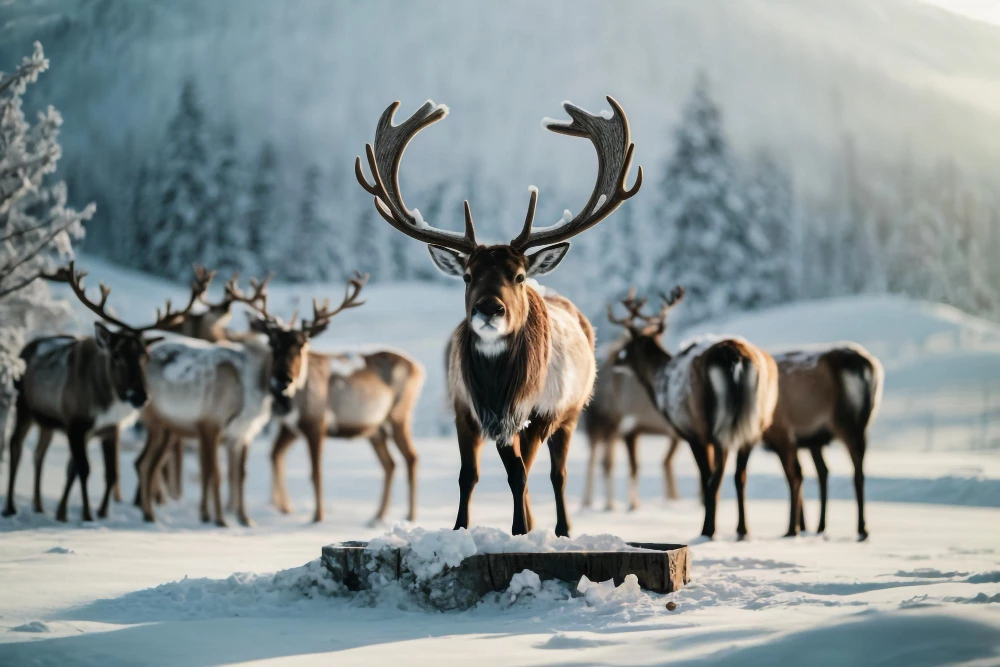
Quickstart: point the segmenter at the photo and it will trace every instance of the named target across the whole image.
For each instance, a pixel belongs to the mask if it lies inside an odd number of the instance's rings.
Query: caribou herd
[[[556,503],[556,535],[568,536],[571,525],[565,496],[569,445],[581,417],[591,446],[582,502],[593,503],[595,467],[601,457],[610,510],[613,458],[619,436],[625,441],[629,462],[629,509],[638,507],[638,438],[644,434],[665,435],[670,443],[664,466],[667,498],[678,497],[671,461],[681,441],[687,442],[697,464],[704,512],[703,536],[714,537],[718,499],[727,459],[734,452],[739,539],[748,535],[745,496],[748,458],[758,442],[779,457],[789,488],[788,536],[805,529],[798,449],[809,449],[818,474],[821,504],[818,532],[825,531],[828,473],[822,449],[835,438],[845,443],[854,465],[859,539],[866,538],[863,466],[867,429],[877,410],[884,379],[879,361],[857,344],[844,343],[772,354],[739,337],[704,336],[668,352],[664,344],[668,313],[685,298],[682,286],[662,294],[659,312],[651,313],[633,289],[621,303],[623,317],[608,305],[608,319],[623,332],[599,363],[593,327],[577,306],[533,280],[555,269],[570,248],[569,239],[600,223],[641,189],[641,166],[631,187],[626,185],[634,151],[626,113],[608,96],[611,111],[593,115],[568,102],[563,106],[570,119],[543,123],[552,132],[590,140],[598,156],[596,185],[576,217],[568,213],[550,226],[534,227],[538,190],[532,186],[522,231],[507,244],[480,245],[468,200],[463,234],[437,228],[404,203],[398,176],[403,151],[417,132],[447,116],[447,108],[429,101],[398,126],[393,123],[398,101],[385,109],[366,152],[371,181],[357,158],[355,175],[379,213],[394,230],[426,244],[437,268],[465,281],[464,314],[445,346],[448,390],[454,410],[460,465],[456,529],[468,527],[483,442],[494,441],[513,497],[512,533],[524,534],[534,525],[526,479],[541,445],[547,444]],[[385,476],[374,522],[384,519],[390,499],[395,464],[389,449],[390,439],[405,459],[409,491],[407,519],[416,519],[418,459],[410,430],[425,376],[421,363],[395,350],[342,354],[314,351],[310,343],[344,310],[358,307],[367,275],[352,276],[339,306],[313,300],[312,317],[285,321],[267,311],[268,280],[252,281],[249,295],[240,288],[237,275],[225,283],[223,300],[211,303],[206,296],[215,272],[196,266],[186,307],[176,311],[168,301],[151,325],[135,326],[113,316],[106,307],[111,290],[101,283],[99,302],[86,295],[82,273],[72,263],[45,277],[64,284],[99,318],[91,337],[54,336],[32,340],[21,353],[26,368],[18,381],[4,517],[15,514],[15,481],[27,431],[37,423],[39,434],[34,456],[34,511],[42,512],[41,473],[54,430],[64,431],[72,451],[56,519],[67,521],[67,501],[77,478],[80,482],[83,520],[90,521],[88,441],[94,435],[101,441],[106,485],[97,516],[106,518],[112,497],[119,501],[119,433],[134,421],[142,421],[147,440],[135,463],[139,482],[135,501],[147,521],[155,521],[155,505],[182,493],[184,442],[198,443],[202,521],[225,525],[227,508],[244,525],[252,525],[244,498],[248,447],[270,420],[277,425],[272,454],[272,503],[284,514],[292,511],[285,480],[285,453],[301,435],[308,443],[317,522],[323,519],[322,455],[325,437],[369,438]],[[234,304],[241,304],[249,314],[248,332],[229,329]],[[228,508],[222,507],[219,445],[227,451]]]

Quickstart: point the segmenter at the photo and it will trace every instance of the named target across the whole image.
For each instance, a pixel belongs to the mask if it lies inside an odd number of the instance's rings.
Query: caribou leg
[[[638,453],[637,449],[639,436],[638,432],[632,431],[625,435],[624,439],[628,456],[629,468],[628,493],[628,510],[633,511],[637,510],[639,506],[638,477]]]
[[[866,437],[863,430],[860,434],[856,433],[846,434],[844,440],[848,447],[854,467],[854,483],[858,508],[858,521],[857,528],[860,542],[868,538],[865,519],[865,501],[863,464],[866,448]]]
[[[71,424],[67,434],[76,472],[81,484],[82,502],[82,521],[92,521],[93,517],[90,506],[89,498],[88,483],[90,468],[86,450],[86,426],[78,424]]]
[[[745,502],[746,470],[749,457],[752,451],[752,445],[744,445],[738,452],[736,461],[735,484],[737,493],[738,511],[738,515],[737,536],[739,540],[745,540],[747,533],[745,510]]]
[[[68,513],[67,509],[69,496],[77,476],[77,470],[72,454],[67,462],[66,471],[66,480],[62,496],[56,512],[56,520],[63,523],[67,522],[68,518]]]
[[[819,534],[825,532],[825,528],[828,493],[828,477],[829,471],[823,456],[822,447],[818,446],[810,449],[818,477],[820,497],[820,516],[817,531]]]
[[[613,511],[615,502],[614,499],[614,485],[613,472],[617,445],[618,443],[617,433],[616,431],[609,434],[604,443],[604,455],[602,461],[602,470],[606,495],[605,511]]]
[[[41,490],[41,485],[44,459],[53,436],[53,429],[42,427],[40,431],[34,454],[34,481],[33,508],[35,512],[40,513],[44,512]]]
[[[99,518],[107,518],[109,504],[118,482],[118,427],[113,427],[110,432],[103,436],[101,440],[103,457],[105,469],[105,477],[106,487],[98,513]]]
[[[673,459],[679,447],[680,441],[676,439],[671,439],[668,448],[668,450],[663,462],[665,486],[664,488],[666,499],[671,500],[676,500],[680,498],[676,483],[673,467]]]
[[[322,462],[326,431],[326,425],[325,418],[321,418],[303,426],[303,431],[307,441],[311,470],[311,477],[314,493],[314,512],[313,523],[323,522],[324,514],[323,491],[323,477]]]
[[[417,476],[418,456],[413,445],[409,421],[407,420],[391,421],[392,438],[404,458],[407,468],[408,492],[408,510],[407,521],[414,521],[416,517],[417,485]]]
[[[479,468],[481,448],[483,443],[483,437],[468,408],[456,405],[456,424],[461,462],[459,478],[460,496],[459,508],[454,529],[469,528],[469,512],[472,493],[479,478]]]
[[[288,449],[296,440],[296,433],[289,427],[282,423],[272,449],[271,455],[272,467],[272,502],[281,513],[287,514],[292,511],[292,507],[285,483],[285,459]]]
[[[247,470],[249,450],[249,443],[245,442],[240,444],[238,459],[236,462],[237,468],[236,511],[238,520],[243,526],[250,527],[254,527],[255,523],[249,516],[246,510],[245,497],[245,485],[247,474]]]
[[[371,436],[370,441],[377,457],[383,469],[384,476],[380,501],[376,514],[369,522],[368,526],[373,526],[384,519],[391,496],[395,463],[390,454],[387,445],[385,432],[380,428]]]
[[[19,400],[16,409],[15,426],[10,442],[10,461],[8,475],[9,479],[7,501],[3,514],[4,518],[12,516],[16,513],[14,498],[16,475],[23,447],[23,442],[32,424],[32,419],[25,403]],[[0,433],[1,439],[4,433]]]
[[[520,452],[518,439],[516,435],[509,443],[497,442],[497,449],[506,471],[508,483],[512,494],[513,504],[513,515],[511,532],[514,536],[528,533],[526,511],[527,473]]]
[[[567,473],[567,459],[572,433],[576,425],[576,419],[574,418],[561,424],[549,439],[549,446],[551,465],[550,478],[556,501],[557,521],[555,531],[557,536],[564,537],[569,537],[570,524],[566,509],[565,493]]]

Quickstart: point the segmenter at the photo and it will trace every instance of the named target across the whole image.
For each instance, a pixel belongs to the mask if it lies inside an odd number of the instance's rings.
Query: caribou
[[[563,105],[571,121],[543,121],[546,128],[555,132],[591,140],[598,154],[597,182],[588,201],[577,216],[567,215],[550,227],[533,229],[538,190],[531,186],[528,209],[521,233],[508,244],[482,245],[477,240],[469,201],[465,202],[465,233],[442,230],[425,221],[418,210],[406,208],[399,186],[399,167],[405,147],[420,130],[446,117],[447,107],[428,101],[399,126],[392,123],[399,102],[391,103],[377,123],[374,142],[365,146],[372,182],[364,174],[360,156],[354,166],[358,182],[373,199],[376,210],[396,230],[428,246],[432,259],[441,272],[465,280],[465,318],[452,335],[448,382],[455,412],[461,463],[459,478],[460,500],[455,529],[468,528],[470,499],[479,477],[480,451],[485,437],[495,441],[513,497],[512,534],[524,534],[534,526],[526,480],[540,444],[547,440],[551,464],[550,478],[556,498],[556,535],[567,536],[570,528],[565,505],[566,459],[572,434],[581,411],[590,398],[595,376],[594,335],[590,323],[570,301],[555,294],[540,294],[527,280],[553,271],[569,250],[568,240],[602,221],[639,190],[642,180],[641,167],[631,190],[625,187],[634,149],[625,113],[613,98],[607,97],[613,111],[594,115],[566,101]]]
[[[775,355],[779,376],[779,396],[773,422],[763,435],[765,446],[780,456],[789,478],[793,518],[798,510],[798,528],[806,529],[801,497],[802,475],[796,452],[798,448],[809,449],[819,478],[820,514],[817,532],[824,533],[826,526],[828,468],[823,457],[823,447],[836,438],[843,442],[848,449],[854,468],[854,484],[858,508],[857,530],[860,541],[868,537],[865,519],[863,463],[866,449],[866,432],[876,413],[880,402],[884,376],[882,366],[878,359],[861,346],[854,343],[840,343],[835,345],[784,352]],[[786,462],[795,459],[790,471]],[[788,532],[795,534],[794,525]]]
[[[74,263],[44,277],[52,281],[66,283],[81,302],[102,319],[118,328],[115,332],[97,320],[94,337],[51,336],[33,340],[20,352],[26,368],[18,382],[14,430],[10,442],[11,459],[7,501],[3,516],[15,515],[14,490],[17,470],[25,436],[33,424],[38,424],[40,432],[35,454],[34,511],[43,512],[40,487],[43,463],[54,429],[64,431],[68,438],[71,454],[64,491],[55,518],[65,523],[69,495],[76,478],[81,484],[83,521],[92,521],[88,490],[90,466],[85,445],[93,435],[101,439],[104,462],[106,489],[97,514],[101,519],[107,516],[111,496],[118,483],[118,440],[120,427],[136,418],[148,399],[146,368],[149,357],[149,347],[161,339],[145,335],[150,331],[177,324],[190,313],[194,298],[183,311],[175,312],[168,301],[164,312],[157,311],[157,320],[149,326],[135,327],[109,314],[105,308],[112,289],[100,283],[101,300],[95,303],[87,296],[83,283],[86,272],[76,270]]]
[[[774,359],[761,349],[740,338],[705,337],[685,345],[675,356],[665,350],[660,339],[666,328],[667,313],[683,299],[684,289],[677,286],[669,296],[661,294],[662,306],[658,316],[644,316],[636,309],[623,318],[616,317],[609,306],[609,320],[624,327],[629,339],[617,354],[617,368],[629,370],[679,436],[688,442],[699,469],[705,514],[701,535],[711,539],[716,531],[716,511],[721,481],[730,449],[737,450],[735,482],[738,506],[737,537],[743,540],[747,534],[745,507],[746,467],[752,448],[771,424],[778,398],[777,368]],[[793,496],[793,512],[798,498]]]
[[[285,415],[293,408],[295,394],[306,383],[309,340],[324,330],[334,316],[343,310],[361,305],[356,298],[368,277],[352,278],[343,303],[332,311],[329,302],[313,302],[313,317],[296,328],[267,312],[266,305],[250,317],[250,330],[267,338],[265,342],[249,335],[243,342],[222,341],[213,343],[177,336],[152,348],[147,370],[151,400],[142,413],[149,432],[146,447],[135,464],[139,475],[143,516],[148,521],[155,521],[152,503],[159,472],[172,437],[196,437],[199,442],[202,490],[200,512],[203,523],[210,521],[209,496],[216,525],[225,526],[220,491],[220,478],[217,454],[218,443],[223,442],[237,453],[229,460],[238,462],[235,476],[235,509],[240,523],[249,526],[252,522],[246,512],[244,493],[247,447],[273,414]]]
[[[233,332],[226,328],[232,318],[232,305],[241,303],[256,311],[266,310],[266,288],[271,276],[259,281],[251,277],[250,284],[253,291],[248,297],[239,287],[239,272],[234,273],[224,286],[223,298],[217,302],[210,302],[204,297],[215,273],[195,264],[190,296],[206,307],[202,312],[190,315],[178,324],[163,330],[211,342],[227,340],[239,342],[246,338],[246,334]],[[162,469],[166,488],[173,499],[179,499],[183,492],[183,438],[165,434],[169,455]],[[229,446],[230,489],[229,510],[235,510],[236,500],[234,480],[239,480],[232,474],[239,462],[240,449]],[[140,489],[137,489],[135,505],[140,506]],[[162,493],[158,493],[156,500],[162,503]]]
[[[280,419],[280,428],[272,448],[272,501],[283,514],[291,512],[291,504],[285,481],[285,457],[289,448],[301,434],[307,441],[311,466],[311,476],[315,497],[314,522],[323,521],[322,453],[325,436],[340,438],[368,437],[383,469],[383,483],[378,509],[369,524],[374,525],[384,519],[390,499],[395,465],[387,444],[390,437],[403,456],[407,469],[408,495],[408,521],[415,521],[417,482],[416,477],[418,458],[411,435],[412,415],[424,381],[425,373],[421,363],[391,349],[370,352],[347,354],[327,354],[311,351],[308,355],[308,370],[305,385],[296,393],[294,410]]]
[[[635,511],[639,505],[638,482],[638,440],[643,435],[660,435],[668,437],[668,450],[663,462],[665,499],[672,500],[679,499],[672,463],[680,442],[679,437],[632,374],[614,372],[617,356],[628,340],[623,338],[609,346],[605,359],[598,369],[593,398],[582,414],[583,425],[588,437],[590,448],[582,503],[583,507],[591,507],[593,502],[595,472],[598,455],[602,454],[602,469],[606,494],[605,510],[610,511],[614,506],[613,472],[616,444],[620,434],[625,442],[629,465],[628,492],[628,510]],[[622,303],[632,312],[638,313],[646,303],[636,299],[634,288]]]

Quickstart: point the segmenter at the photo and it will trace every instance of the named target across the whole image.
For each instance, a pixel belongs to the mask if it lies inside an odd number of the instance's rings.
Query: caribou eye
[[[465,283],[467,284],[471,283],[471,274],[467,273],[465,273],[463,277]]]
[[[525,275],[519,273],[515,278],[515,282],[521,284],[519,283],[523,283],[525,279]]]

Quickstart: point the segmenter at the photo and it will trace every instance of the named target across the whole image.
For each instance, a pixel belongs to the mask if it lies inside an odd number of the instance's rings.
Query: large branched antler
[[[101,297],[100,301],[96,303],[88,299],[82,279],[88,274],[84,271],[76,271],[75,264],[72,260],[67,266],[59,268],[55,273],[42,275],[47,280],[68,284],[71,289],[77,297],[85,306],[104,320],[121,328],[138,334],[155,329],[163,329],[177,326],[189,313],[192,303],[183,311],[173,311],[171,301],[167,300],[164,312],[159,307],[156,311],[157,319],[153,324],[141,327],[134,327],[113,316],[107,312],[106,305],[112,289],[101,282],[99,286]]]
[[[411,211],[405,206],[399,186],[399,168],[404,150],[412,138],[422,129],[444,118],[448,111],[447,107],[428,100],[408,119],[399,125],[393,125],[393,117],[400,103],[396,100],[383,113],[377,125],[374,144],[366,144],[366,155],[374,183],[369,183],[364,175],[360,157],[356,157],[355,172],[358,181],[365,190],[374,197],[375,207],[383,218],[396,229],[410,237],[428,244],[438,245],[468,254],[477,247],[474,225],[468,200],[465,204],[465,233],[461,234],[432,227],[422,219],[417,209]]]
[[[628,120],[619,104],[609,95],[607,99],[613,110],[613,115],[592,114],[569,102],[564,102],[563,107],[573,120],[568,121],[543,120],[544,127],[554,132],[571,136],[587,138],[594,144],[598,157],[598,171],[596,184],[589,200],[577,216],[571,219],[564,218],[550,227],[533,229],[533,219],[538,190],[532,189],[528,212],[522,231],[509,245],[522,253],[532,247],[552,244],[566,240],[594,226],[613,212],[625,201],[637,193],[642,183],[642,167],[638,168],[636,180],[631,189],[625,188],[635,146],[631,143]]]
[[[358,297],[362,289],[369,280],[369,274],[362,274],[355,272],[353,277],[349,279],[345,291],[345,296],[340,306],[330,311],[329,299],[324,300],[322,305],[315,299],[313,299],[313,317],[311,321],[302,320],[301,331],[311,338],[323,332],[328,326],[334,316],[345,310],[363,305],[365,301],[358,301]]]

